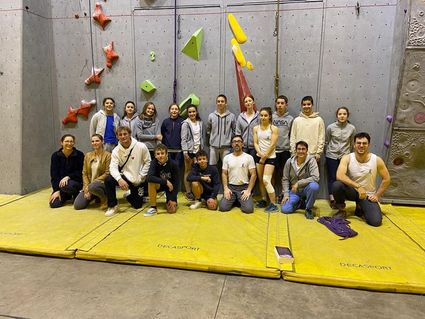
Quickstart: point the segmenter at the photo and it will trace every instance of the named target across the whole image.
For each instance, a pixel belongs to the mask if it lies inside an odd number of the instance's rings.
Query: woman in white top
[[[191,189],[190,184],[186,179],[191,169],[194,162],[195,156],[197,152],[201,149],[204,143],[204,132],[203,123],[200,117],[196,106],[192,105],[188,105],[187,110],[188,118],[183,121],[181,128],[181,144],[184,157],[185,166],[184,179],[185,187],[186,191],[186,198],[189,200],[195,200],[194,196],[189,190]]]
[[[259,114],[260,118],[260,124],[254,127],[253,133],[254,145],[256,152],[255,160],[256,164],[257,172],[262,199],[256,205],[257,208],[266,208],[265,211],[270,212],[278,211],[278,207],[275,204],[276,200],[275,191],[271,181],[274,169],[276,157],[275,149],[278,137],[278,128],[272,124],[272,109],[269,107],[262,107]],[[270,203],[267,207],[267,194],[270,200]]]

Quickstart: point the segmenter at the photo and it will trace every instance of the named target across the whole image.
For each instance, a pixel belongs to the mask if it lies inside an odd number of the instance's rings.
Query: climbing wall
[[[397,100],[387,163],[392,179],[391,184],[385,195],[385,200],[397,203],[425,204],[425,189],[423,185],[423,176],[425,176],[425,8],[422,0],[413,0],[410,6],[410,21],[407,33],[407,39],[404,54],[405,62],[400,79],[400,86]]]

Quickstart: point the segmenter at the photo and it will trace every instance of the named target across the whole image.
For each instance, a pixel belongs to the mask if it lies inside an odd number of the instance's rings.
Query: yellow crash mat
[[[342,240],[326,227],[315,220],[307,220],[301,211],[288,215],[278,214],[279,221],[276,223],[281,244],[290,247],[295,259],[294,264],[282,271],[284,280],[372,290],[413,293],[425,293],[425,250],[407,235],[405,231],[390,220],[400,213],[393,206],[390,210],[383,206],[384,217],[382,226],[376,228],[369,226],[361,219],[353,215],[354,207],[348,209],[349,215],[348,219],[352,228],[359,233],[356,237]],[[320,215],[324,215],[327,210],[330,214],[331,209],[326,209],[323,204],[319,204]]]
[[[96,208],[76,211],[71,204],[55,209],[51,209],[48,204],[48,199],[52,190],[46,189],[41,191],[30,194],[19,200],[10,202],[0,207],[0,251],[6,251],[64,257],[70,258],[74,257],[77,243],[81,245],[89,243],[94,239],[98,240],[106,236],[129,218],[134,215],[135,210],[130,209],[133,213],[120,214],[112,218],[105,217],[104,212]]]
[[[129,220],[96,245],[84,251],[79,249],[76,253],[77,258],[120,262],[207,271],[266,277],[279,278],[281,273],[276,262],[271,268],[267,266],[268,215],[261,211],[250,214],[243,214],[237,207],[229,212],[209,211],[205,209],[190,210],[185,203],[179,202],[179,208],[176,214],[167,214],[163,203],[158,204],[158,214],[150,217],[145,217],[140,213]]]
[[[383,208],[389,212],[386,217],[404,232],[404,233],[425,250],[425,208],[412,207],[400,206],[389,205],[385,205]]]
[[[18,195],[12,195],[0,194],[0,206],[2,206],[6,204],[19,199],[23,197],[24,196]]]

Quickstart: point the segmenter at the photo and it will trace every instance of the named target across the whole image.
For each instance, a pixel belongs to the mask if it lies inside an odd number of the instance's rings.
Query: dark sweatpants
[[[82,187],[81,183],[70,179],[65,187],[60,187],[60,192],[61,200],[57,199],[52,202],[49,203],[51,208],[58,208],[64,205],[64,204],[67,200],[71,200],[77,196]]]
[[[130,194],[126,197],[127,201],[131,204],[132,207],[137,209],[142,207],[143,205],[144,188],[144,183],[137,186],[134,185],[123,175],[120,176],[127,182],[129,186]],[[118,186],[118,182],[110,175],[105,178],[105,185],[106,193],[108,201],[108,207],[115,207],[118,203],[116,195],[116,186]]]
[[[381,225],[382,221],[382,213],[379,204],[376,202],[372,202],[367,199],[359,200],[359,195],[357,191],[352,187],[346,185],[340,181],[335,181],[332,186],[332,190],[336,204],[339,207],[344,205],[346,199],[351,201],[355,201],[359,205],[362,210],[366,220],[367,224],[371,225],[376,227]]]

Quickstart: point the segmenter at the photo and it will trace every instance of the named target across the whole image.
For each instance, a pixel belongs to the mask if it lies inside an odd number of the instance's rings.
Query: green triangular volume
[[[203,29],[202,27],[195,32],[194,32],[190,38],[186,43],[183,48],[181,52],[194,59],[198,61],[199,61],[201,48],[203,39]]]

